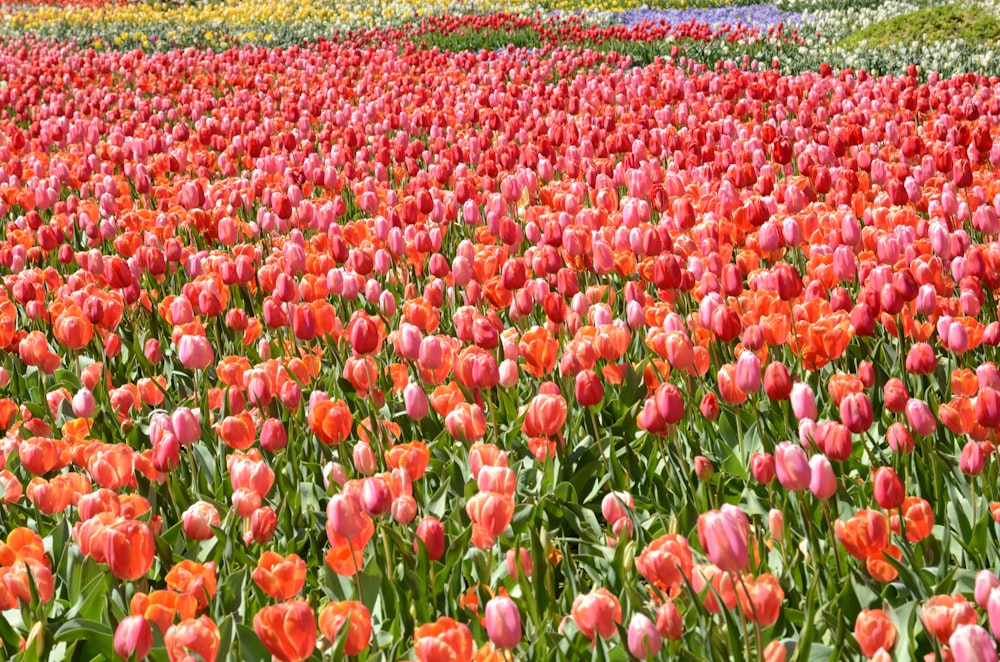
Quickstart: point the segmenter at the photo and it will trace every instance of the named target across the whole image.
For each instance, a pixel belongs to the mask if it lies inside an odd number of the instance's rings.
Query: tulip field
[[[1000,619],[1000,50],[1000,8],[982,0],[778,0],[773,4],[627,0],[223,1],[3,0],[0,19],[0,660],[511,662],[515,660],[997,661]]]

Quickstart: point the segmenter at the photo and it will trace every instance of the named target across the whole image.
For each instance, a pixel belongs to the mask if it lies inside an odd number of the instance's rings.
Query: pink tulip
[[[921,436],[929,436],[933,434],[937,425],[936,420],[927,403],[922,400],[915,398],[911,398],[907,401],[906,408],[906,415],[911,429],[917,434]]]
[[[123,658],[140,660],[146,657],[152,648],[153,642],[152,630],[149,622],[143,615],[133,615],[125,618],[120,622],[115,632],[113,644],[115,653]]]
[[[177,346],[178,358],[185,367],[189,369],[204,370],[214,362],[214,352],[208,339],[203,336],[185,335],[180,338]]]
[[[749,523],[745,515],[739,508],[727,504],[720,510],[710,511],[699,516],[697,526],[700,542],[710,560],[723,571],[736,572],[743,570],[749,564],[748,549]]]
[[[627,642],[630,653],[639,660],[657,656],[662,648],[662,637],[651,620],[643,614],[637,612],[631,619],[627,633]]]
[[[775,466],[777,477],[782,486],[793,491],[809,489],[812,477],[812,470],[804,450],[799,446],[794,445],[789,442],[780,442],[775,449]]]
[[[819,454],[812,457],[809,462],[811,470],[811,476],[809,486],[810,491],[818,498],[822,500],[828,499],[836,494],[837,488],[836,478],[831,464],[829,460],[826,456]]]
[[[810,386],[802,382],[793,385],[790,399],[793,411],[797,419],[802,419],[806,418],[814,420],[818,417],[818,409],[815,395]]]
[[[996,643],[987,631],[979,625],[962,625],[955,629],[948,642],[953,658],[955,662],[997,662],[998,658],[996,647]]]
[[[485,606],[485,626],[491,642],[499,649],[514,649],[520,643],[522,636],[521,618],[517,607],[513,600],[505,596],[493,597]]]

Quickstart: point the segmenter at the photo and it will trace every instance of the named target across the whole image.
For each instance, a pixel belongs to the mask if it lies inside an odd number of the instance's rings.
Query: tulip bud
[[[982,473],[985,467],[985,460],[981,443],[970,439],[964,446],[959,459],[959,468],[965,474],[971,476],[977,476]]]
[[[707,481],[711,479],[714,474],[714,467],[708,458],[699,455],[694,458],[694,466],[696,474],[700,480]]]

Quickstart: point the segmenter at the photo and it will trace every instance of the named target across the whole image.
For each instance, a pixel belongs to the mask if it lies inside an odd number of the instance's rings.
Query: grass
[[[963,39],[968,43],[986,43],[1000,40],[1000,20],[980,7],[969,7],[954,4],[927,8],[894,17],[867,27],[852,34],[841,41],[840,45],[846,48],[856,47],[864,41],[871,47],[885,47],[893,44],[924,40],[931,42],[949,39]]]

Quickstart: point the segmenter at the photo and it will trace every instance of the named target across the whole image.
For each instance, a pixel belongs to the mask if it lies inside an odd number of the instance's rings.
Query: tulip
[[[140,660],[146,657],[152,648],[153,642],[152,630],[148,621],[143,615],[133,615],[125,618],[120,622],[115,632],[113,644],[115,653],[123,658]]]
[[[727,572],[739,572],[749,565],[748,547],[749,523],[744,513],[734,506],[726,505],[720,510],[715,510],[699,515],[697,528],[701,544],[712,563]]]
[[[680,639],[682,635],[683,625],[683,620],[678,609],[673,601],[669,601],[662,604],[657,611],[656,628],[658,634],[667,639],[675,641]]]
[[[818,417],[818,409],[815,396],[811,388],[803,382],[799,382],[792,386],[790,397],[793,411],[797,419],[802,419],[806,418],[814,420]]]
[[[781,542],[784,538],[784,517],[782,512],[777,509],[770,509],[768,517],[769,534],[774,541]]]
[[[180,338],[177,348],[178,358],[187,369],[204,370],[214,362],[214,352],[211,345],[206,337],[202,336],[185,335]]]
[[[621,609],[619,601],[606,588],[601,588],[588,594],[576,596],[572,606],[571,615],[580,632],[589,639],[594,639],[596,635],[606,639],[612,638],[617,632],[616,624],[621,624]]]
[[[986,604],[986,608],[990,629],[996,639],[1000,630],[1000,591],[995,588],[990,591]]]
[[[203,615],[196,619],[190,618],[170,627],[163,636],[170,662],[186,662],[193,658],[192,654],[197,655],[206,662],[215,662],[220,644],[220,634],[217,625],[209,618]]]
[[[957,628],[963,625],[974,625],[978,619],[974,608],[962,594],[953,595],[936,595],[932,597],[920,608],[920,619],[930,636],[943,644],[948,644],[953,634]]]
[[[522,570],[524,575],[529,578],[533,575],[534,569],[534,565],[530,554],[528,550],[524,548],[520,548],[516,554],[514,549],[506,551],[506,566],[508,574],[512,579],[517,579]]]
[[[357,655],[367,648],[371,639],[372,629],[371,616],[369,611],[362,603],[355,601],[344,601],[328,603],[319,614],[319,629],[329,642],[336,642],[343,628],[347,624],[347,631],[344,642],[343,653],[349,656]]]
[[[306,564],[297,554],[290,554],[287,558],[271,551],[265,551],[261,556],[252,575],[253,582],[275,600],[286,600],[293,597],[301,591],[306,579]]]
[[[198,501],[188,508],[182,515],[182,524],[185,535],[192,540],[210,540],[214,535],[212,528],[220,526],[221,520],[217,509],[209,503],[202,501]]]
[[[744,351],[737,360],[736,369],[736,384],[739,389],[745,393],[750,394],[755,393],[760,390],[761,384],[761,366],[760,361],[754,353],[748,351]]]
[[[386,480],[380,476],[374,476],[368,478],[363,481],[359,500],[362,510],[366,513],[373,516],[382,516],[390,511],[393,499],[392,492]]]
[[[631,619],[627,633],[627,641],[629,650],[634,657],[641,659],[657,656],[662,648],[662,637],[650,619],[642,613],[635,613]]]
[[[517,647],[521,640],[522,634],[521,618],[517,607],[513,600],[504,596],[493,597],[485,606],[485,625],[490,641],[499,649],[512,649]]]
[[[825,456],[820,454],[812,457],[809,462],[811,473],[809,488],[812,493],[818,498],[822,500],[828,499],[836,494],[837,490],[837,483],[833,468],[829,460]]]
[[[936,420],[927,403],[922,400],[914,398],[910,398],[906,405],[906,414],[909,425],[913,432],[921,436],[929,436],[933,434],[936,429]]]
[[[104,556],[114,576],[120,580],[129,581],[138,579],[146,575],[152,566],[155,550],[153,533],[145,523],[136,520],[126,519],[114,523],[105,529],[104,540]]]
[[[316,621],[312,608],[303,600],[291,600],[286,602],[262,608],[254,617],[253,622],[254,630],[265,647],[274,657],[283,662],[298,662],[307,658],[313,653],[316,645]]]
[[[391,510],[393,520],[401,524],[408,524],[416,517],[416,503],[414,497],[407,495],[398,496],[392,503]]]
[[[949,646],[955,662],[997,662],[998,658],[996,647],[996,643],[987,631],[979,625],[973,624],[967,624],[957,627],[949,640]]]
[[[327,507],[327,514],[328,520],[334,532],[342,538],[349,539],[355,536],[361,529],[364,524],[360,504],[354,494],[340,493],[333,496],[330,500]]]
[[[767,453],[763,453],[755,452],[751,457],[751,462],[750,464],[751,472],[757,481],[765,485],[770,483],[775,478],[775,461],[773,456]]]
[[[443,556],[445,543],[445,533],[444,528],[440,521],[436,518],[428,516],[422,519],[417,527],[414,543],[414,551],[418,553],[418,540],[423,543],[427,551],[428,559],[435,562]]]
[[[76,393],[72,400],[72,409],[75,416],[83,418],[89,418],[93,413],[96,407],[96,401],[92,393],[89,389],[83,388]]]
[[[991,570],[981,570],[976,576],[975,580],[974,595],[976,604],[983,610],[987,610],[990,597],[993,590],[1000,586],[1000,580]]]
[[[780,442],[775,449],[775,469],[777,477],[782,486],[793,491],[808,489],[812,478],[812,471],[807,457],[803,449],[788,442]]]
[[[447,617],[442,617],[435,622],[419,626],[414,631],[414,651],[419,662],[435,662],[439,660],[453,660],[457,662],[471,662],[474,654],[474,644],[472,635],[468,627]]]
[[[859,613],[855,623],[854,636],[864,656],[873,659],[877,652],[881,650],[889,651],[895,642],[897,634],[896,629],[889,617],[880,609],[865,609]]]
[[[901,480],[893,469],[889,467],[879,467],[872,473],[872,481],[875,500],[882,508],[891,509],[901,506],[905,497],[905,490]]]
[[[977,476],[983,472],[985,465],[985,460],[981,443],[970,439],[964,446],[959,459],[959,468],[965,474],[971,476]]]

